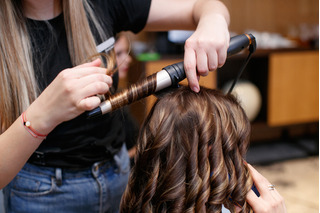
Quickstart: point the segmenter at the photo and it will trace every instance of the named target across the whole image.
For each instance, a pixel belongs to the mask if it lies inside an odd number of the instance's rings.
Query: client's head
[[[135,165],[132,170],[128,185],[122,200],[121,207],[121,212],[221,212],[222,203],[231,210],[235,203],[243,205],[243,212],[247,212],[250,207],[245,201],[245,197],[252,185],[252,180],[244,160],[244,156],[248,147],[250,132],[250,123],[245,113],[235,98],[231,95],[226,95],[216,90],[201,88],[199,93],[194,93],[187,87],[180,88],[158,99],[142,126],[137,144],[138,148]]]

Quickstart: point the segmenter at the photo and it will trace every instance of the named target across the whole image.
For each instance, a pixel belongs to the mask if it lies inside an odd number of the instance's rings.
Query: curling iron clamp
[[[117,94],[112,95],[108,99],[104,101],[96,108],[92,110],[87,113],[87,117],[90,118],[98,116],[110,112],[127,105],[146,97],[150,95],[170,87],[177,87],[179,82],[186,78],[183,61],[181,62],[164,67],[162,70],[155,73],[149,76],[136,84],[132,84],[129,88]],[[248,62],[252,54],[256,48],[256,44],[255,37],[251,34],[241,34],[243,35],[238,35],[231,38],[230,41],[229,47],[227,51],[227,57],[234,55],[249,46],[249,51],[250,53],[245,63],[242,67],[237,77],[234,81],[228,93],[230,93],[240,76]]]

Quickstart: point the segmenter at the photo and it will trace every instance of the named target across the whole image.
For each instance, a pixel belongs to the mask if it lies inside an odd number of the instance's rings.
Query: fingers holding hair
[[[75,67],[76,68],[93,67],[91,66],[100,67],[102,63],[102,62],[100,58],[98,58],[94,60],[83,64],[81,64]]]
[[[249,204],[253,209],[255,213],[271,212],[276,213],[286,213],[287,211],[285,205],[284,199],[283,198],[274,187],[271,191],[269,186],[271,185],[270,182],[255,169],[249,164],[247,164],[254,182],[254,183],[260,194],[259,198],[251,189],[247,195],[247,201]]]
[[[112,84],[112,78],[106,74],[106,69],[101,67],[101,60],[98,59],[91,62],[82,64],[78,66],[61,71],[58,75],[44,91],[39,97],[37,102],[41,104],[44,112],[53,116],[54,117],[52,126],[74,118],[85,111],[90,110],[96,107],[101,103],[100,98],[95,95],[100,94],[104,94],[109,91]],[[59,112],[55,109],[60,109]]]
[[[185,73],[188,80],[189,86],[194,92],[199,92],[200,89],[198,79],[196,67],[196,55],[193,49],[186,46],[184,56],[184,63]]]

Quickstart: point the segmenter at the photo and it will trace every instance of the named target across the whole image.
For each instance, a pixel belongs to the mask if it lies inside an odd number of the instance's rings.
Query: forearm
[[[0,135],[0,188],[2,188],[9,183],[20,170],[31,155],[37,148],[41,144],[42,140],[38,138],[34,138],[25,128],[22,123],[20,116],[4,133]]]
[[[228,10],[223,3],[217,0],[152,0],[149,16],[147,22],[145,29],[147,31],[164,31],[173,29],[190,30],[195,30],[198,25],[209,20],[209,23],[217,17],[219,16],[224,19],[228,26],[230,19]]]
[[[228,26],[230,22],[230,16],[228,10],[224,4],[220,1],[216,0],[197,0],[195,3],[193,11],[193,16],[194,22],[197,26],[203,23],[208,21],[209,22],[215,19],[219,16],[225,20]]]
[[[5,131],[0,135],[0,188],[2,188],[9,183],[20,170],[27,161],[32,154],[40,145],[44,138],[36,136],[33,132],[27,129],[23,122],[21,114],[12,125]],[[37,134],[46,135],[53,130],[58,123],[50,122],[54,120],[52,113],[48,113],[48,107],[45,107],[45,102],[49,101],[43,101],[43,98],[38,98],[31,104],[25,112],[25,121],[29,121],[32,129],[36,131]]]

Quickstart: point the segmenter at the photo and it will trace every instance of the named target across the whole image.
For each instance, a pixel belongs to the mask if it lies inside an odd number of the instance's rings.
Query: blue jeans
[[[76,213],[105,212],[109,213],[118,212],[121,197],[126,187],[130,170],[129,158],[125,144],[120,152],[114,156],[114,160],[109,162],[97,162],[91,168],[80,170],[65,169],[48,167],[42,167],[27,163],[10,184],[4,188],[4,200],[7,213],[29,212],[36,213],[58,212],[67,213],[72,212]]]

